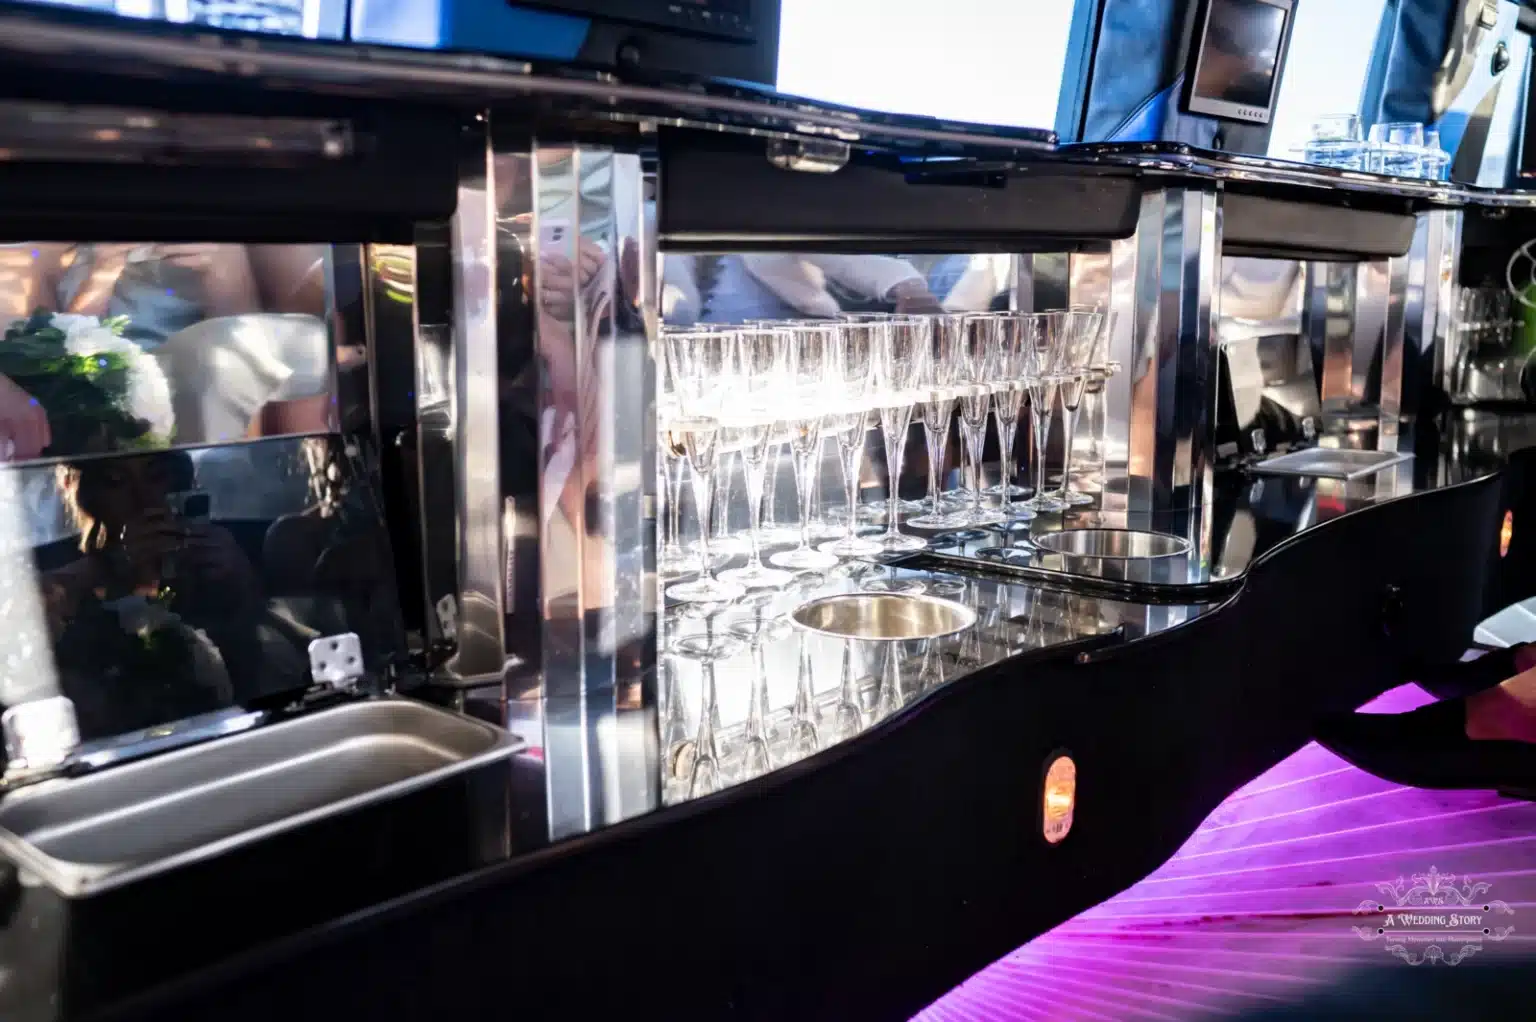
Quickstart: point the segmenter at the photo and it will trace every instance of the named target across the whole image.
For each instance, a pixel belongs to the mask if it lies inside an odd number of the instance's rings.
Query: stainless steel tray
[[[1255,464],[1252,470],[1258,473],[1344,479],[1349,480],[1368,476],[1412,458],[1413,453],[1324,448],[1312,448],[1269,458]]]
[[[486,723],[411,700],[387,698],[338,706],[312,715],[71,780],[53,782],[19,792],[0,804],[0,850],[67,898],[90,895],[262,841],[357,808],[378,805],[510,757],[525,743]]]

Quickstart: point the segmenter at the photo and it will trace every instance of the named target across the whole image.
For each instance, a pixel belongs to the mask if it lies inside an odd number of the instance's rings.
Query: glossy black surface
[[[1100,495],[1097,505],[1059,515],[1039,516],[1024,529],[1010,533],[982,530],[937,536],[928,560],[958,568],[963,559],[980,559],[994,572],[1035,579],[1070,576],[1102,584],[1101,590],[1136,593],[1145,599],[1178,599],[1180,593],[1210,598],[1230,594],[1253,565],[1292,537],[1355,511],[1496,473],[1510,444],[1521,445],[1528,432],[1510,437],[1515,421],[1481,418],[1454,422],[1442,441],[1441,429],[1428,422],[1418,433],[1424,438],[1418,454],[1367,477],[1352,480],[1269,474],[1253,467],[1218,472],[1208,509],[1144,513],[1126,510],[1125,494]],[[1144,561],[1112,562],[1067,558],[1039,550],[1029,539],[1044,532],[1074,528],[1106,528],[1143,530],[1178,537],[1190,543],[1187,554]],[[1374,447],[1374,436],[1356,438],[1365,450]],[[1399,441],[1404,448],[1412,448],[1412,436]]]

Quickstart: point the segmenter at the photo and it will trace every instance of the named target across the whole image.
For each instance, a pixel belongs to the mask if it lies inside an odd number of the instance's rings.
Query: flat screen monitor
[[[1294,0],[1206,0],[1200,7],[1191,45],[1185,88],[1185,108],[1188,112],[1258,124],[1270,123],[1278,90],[1293,19]]]

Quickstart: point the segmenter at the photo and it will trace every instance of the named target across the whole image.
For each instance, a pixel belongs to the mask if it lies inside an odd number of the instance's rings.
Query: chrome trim
[[[631,798],[655,799],[655,792],[627,793],[616,786],[618,752],[610,729],[590,725],[614,713],[616,699],[651,675],[656,658],[655,511],[655,379],[650,338],[658,318],[655,226],[647,211],[646,179],[638,153],[537,140],[528,155],[511,157],[527,166],[531,192],[535,349],[543,375],[537,398],[538,426],[540,658],[545,708],[546,779],[552,837],[584,831],[603,819],[620,818]]]
[[[1455,293],[1460,271],[1462,232],[1465,216],[1462,212],[1446,210],[1421,214],[1411,255],[1417,262],[1412,266],[1406,317],[1406,343],[1417,353],[1421,370],[1420,384],[1440,386],[1448,393],[1452,392],[1448,374],[1460,353],[1455,325]],[[1417,403],[1405,405],[1405,411],[1411,414],[1418,410]]]
[[[1379,385],[1377,406],[1379,418],[1378,449],[1383,451],[1396,450],[1403,407],[1404,357],[1407,295],[1413,258],[1411,254],[1392,258],[1376,265],[1384,267],[1385,312],[1381,344]]]
[[[1135,348],[1137,238],[1133,237],[1112,243],[1109,253],[1075,253],[1071,255],[1068,279],[1070,304],[1103,308],[1112,315],[1108,328],[1111,332],[1105,347],[1106,358],[1129,368]],[[1130,438],[1131,373],[1121,372],[1107,379],[1103,396],[1104,406],[1104,485],[1099,499],[1103,511],[1123,512],[1127,510],[1128,490],[1122,481],[1127,478]]]
[[[1324,417],[1338,427],[1342,417],[1352,419],[1368,407],[1376,412],[1382,449],[1395,448],[1403,404],[1404,347],[1410,320],[1423,314],[1421,309],[1409,310],[1409,293],[1416,264],[1424,260],[1411,249],[1409,255],[1359,263],[1310,262],[1306,263],[1306,300],[1302,325],[1314,351],[1322,351],[1320,393]],[[1420,249],[1424,230],[1422,220],[1413,246]],[[1377,383],[1375,401],[1369,402],[1371,383]]]
[[[1131,321],[1130,334],[1112,339],[1111,352],[1119,344],[1129,392],[1127,477],[1128,510],[1132,512],[1204,507],[1209,501],[1215,452],[1215,418],[1218,372],[1215,324],[1219,303],[1221,203],[1218,194],[1193,190],[1168,190],[1145,193],[1135,241],[1134,293],[1127,295],[1115,288],[1117,318]]]
[[[500,683],[504,674],[505,646],[503,635],[503,571],[497,354],[498,344],[496,287],[496,179],[494,159],[488,136],[481,131],[467,143],[461,166],[457,205],[450,229],[454,287],[451,341],[452,386],[445,440],[452,437],[457,534],[457,596],[451,621],[457,629],[458,650],[447,667],[456,685]],[[424,445],[424,463],[431,456]]]
[[[1356,264],[1310,261],[1305,266],[1305,298],[1303,310],[1303,330],[1318,360],[1320,396],[1325,408],[1348,400],[1353,388],[1353,354],[1355,343],[1355,304],[1359,272]]]

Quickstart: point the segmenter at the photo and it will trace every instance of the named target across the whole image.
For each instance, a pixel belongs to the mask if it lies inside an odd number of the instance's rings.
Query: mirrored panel
[[[338,429],[337,368],[354,366],[362,349],[337,345],[328,311],[336,307],[335,259],[330,246],[196,243],[21,243],[0,244],[0,461],[11,464],[326,432]]]
[[[333,434],[221,447],[59,459],[55,463],[0,470],[0,598],[9,625],[0,639],[0,709],[59,694],[72,700],[86,742],[230,707],[285,702],[310,684],[307,644],[322,636],[353,632],[362,637],[366,667],[378,671],[401,651],[402,634],[387,539],[366,467],[356,447]]]

